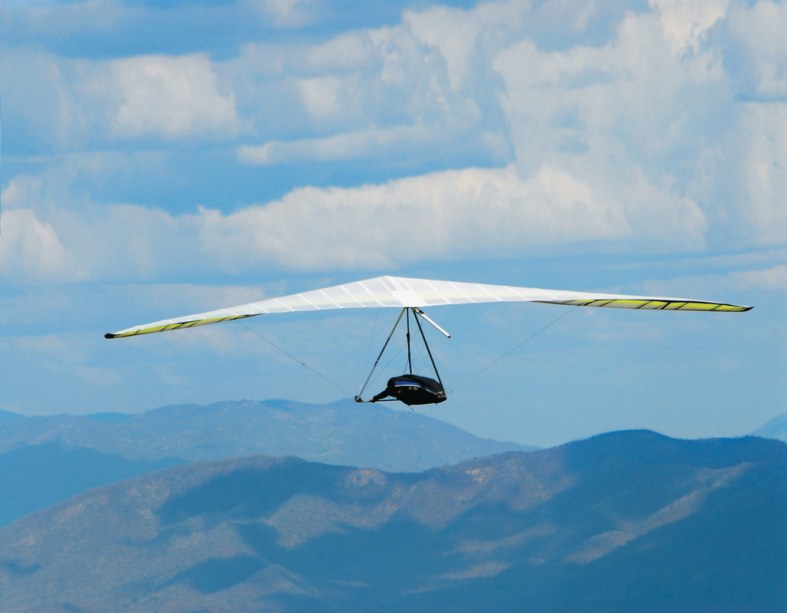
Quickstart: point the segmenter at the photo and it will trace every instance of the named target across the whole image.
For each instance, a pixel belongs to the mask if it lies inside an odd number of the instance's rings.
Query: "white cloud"
[[[0,216],[0,275],[30,280],[53,279],[70,281],[81,276],[55,228],[49,221],[40,218],[35,210],[35,206],[42,199],[42,182],[38,179],[27,177],[13,179],[2,193],[3,209]]]
[[[439,146],[450,147],[459,129],[452,123],[441,125],[427,123],[369,129],[355,132],[337,134],[320,138],[285,141],[275,140],[256,146],[242,146],[238,148],[238,158],[244,163],[264,165],[315,160],[326,161],[361,159],[388,159],[392,156],[413,157],[422,153],[425,148]],[[499,135],[493,132],[480,135],[479,143],[496,159],[504,160],[508,151],[508,143]],[[461,118],[455,118],[455,123],[461,123]]]
[[[478,60],[474,40],[464,41],[459,36],[447,41],[439,33],[452,31],[459,21],[470,23],[473,19],[460,11],[451,11],[449,23],[440,31],[414,12],[399,26],[345,33],[314,45],[249,45],[238,59],[227,63],[224,68],[228,82],[235,83],[239,104],[253,123],[258,134],[275,142],[271,147],[279,149],[287,141],[302,142],[381,131],[380,136],[369,136],[384,147],[390,142],[390,130],[420,132],[428,137],[419,139],[419,147],[435,151],[434,158],[439,159],[442,145],[460,135],[474,135],[476,146],[485,142],[478,134],[500,131],[501,116],[493,85],[477,87],[478,83],[497,78],[488,64]],[[343,159],[365,155],[367,142],[365,138],[356,141],[360,148],[357,155],[342,153]],[[467,71],[464,66],[470,59],[474,59],[473,70]],[[387,150],[389,155],[398,155],[396,146]],[[446,47],[447,58],[438,42]],[[345,139],[343,145],[353,144]]]
[[[531,177],[521,177],[514,165],[503,169],[469,169],[442,172],[352,188],[300,188],[267,205],[253,205],[229,214],[202,207],[197,213],[176,216],[159,209],[120,204],[99,206],[76,201],[71,208],[56,207],[41,201],[37,218],[32,209],[7,210],[4,231],[17,242],[6,242],[3,274],[22,268],[40,276],[70,273],[93,278],[126,278],[153,279],[172,274],[246,273],[262,266],[311,270],[392,268],[429,259],[517,256],[591,243],[627,250],[635,242],[637,251],[695,247],[703,241],[704,218],[692,201],[650,186],[641,175],[623,186],[585,180],[559,167],[545,164]]]
[[[9,133],[19,140],[22,151],[34,151],[37,155],[60,149],[72,149],[84,144],[86,111],[76,103],[71,91],[74,85],[74,74],[66,68],[71,63],[37,50],[3,48],[0,58],[0,80],[3,84],[3,109],[6,132],[3,155],[7,157],[12,154],[15,142],[9,147]]]
[[[0,236],[0,274],[34,281],[43,280],[66,282],[130,276],[134,278],[153,278],[171,271],[184,271],[200,251],[197,234],[190,216],[175,217],[159,209],[127,205],[95,205],[65,189],[60,189],[63,178],[51,173],[41,179],[33,177],[17,177],[3,193],[2,232]]]
[[[756,242],[760,244],[783,244],[787,239],[787,205],[785,199],[787,192],[787,104],[747,104],[742,120],[740,157],[736,159],[742,168],[746,189],[746,203],[741,205],[741,209],[754,226],[756,233]]]
[[[340,34],[330,40],[312,45],[305,49],[302,58],[302,69],[314,73],[337,72],[346,72],[367,69],[375,63],[375,49],[370,34],[364,31],[355,31]]]
[[[665,38],[672,52],[677,55],[689,52],[695,53],[699,51],[709,29],[717,22],[724,17],[731,0],[650,0],[649,4],[655,10],[663,29]]]
[[[209,59],[202,54],[184,56],[140,56],[109,61],[105,67],[100,67],[86,85],[88,95],[98,93],[99,101],[108,104],[112,133],[121,137],[153,136],[171,139],[185,137],[210,135],[235,136],[241,128],[235,109],[235,97],[232,92],[220,92],[217,76]]]
[[[432,131],[429,126],[419,127],[392,128],[335,135],[323,138],[288,141],[273,141],[257,146],[243,146],[238,149],[238,158],[246,163],[265,165],[311,160],[330,161],[374,157],[396,145],[413,145],[420,142]]]
[[[787,33],[787,3],[765,0],[750,6],[735,4],[731,10],[728,25],[732,40],[727,41],[729,60],[732,69],[741,86],[747,89],[746,94],[766,98],[782,98],[787,96]]]
[[[58,217],[60,232],[72,255],[95,278],[117,278],[125,276],[140,279],[153,279],[169,273],[181,273],[198,268],[198,263],[204,261],[197,238],[197,223],[192,215],[174,216],[163,210],[130,205],[93,206],[89,205],[76,212]]]
[[[450,86],[455,91],[461,90],[466,83],[473,53],[476,46],[476,38],[485,25],[478,20],[475,13],[443,7],[436,7],[424,12],[409,12],[404,15],[404,21],[410,28],[415,36],[426,43],[439,49],[442,57],[446,63]]]
[[[348,80],[332,76],[322,76],[309,79],[305,79],[299,82],[299,89],[306,109],[310,116],[319,124],[329,124],[348,115],[357,115],[361,110],[358,99],[354,100],[352,94],[360,92],[360,83],[355,83],[353,87],[348,87]]]
[[[127,27],[136,7],[129,7],[116,0],[83,0],[71,2],[63,2],[48,0],[21,0],[13,1],[5,0],[0,7],[0,20],[4,25],[7,38],[13,39],[17,37],[27,39],[29,43],[56,40],[61,41],[78,36],[83,37],[111,32],[119,28]]]
[[[275,26],[286,28],[298,28],[307,25],[313,20],[317,7],[317,3],[313,0],[256,0],[256,3],[264,16],[272,21]]]
[[[707,92],[726,95],[726,91],[719,92],[723,75],[719,63],[711,53],[677,59],[671,52],[660,24],[654,15],[628,15],[621,24],[616,39],[601,48],[575,46],[565,51],[543,52],[527,39],[513,45],[495,59],[495,66],[505,80],[506,90],[503,100],[520,157],[526,159],[536,154],[542,155],[569,150],[572,137],[575,142],[574,151],[587,146],[595,156],[607,156],[609,141],[625,148],[626,157],[634,163],[640,163],[652,155],[680,146],[696,115],[705,114],[709,110],[700,106]],[[668,160],[658,160],[663,166]]]
[[[418,11],[407,11],[403,16],[403,26],[410,30],[415,38],[428,47],[438,49],[440,57],[445,64],[451,89],[475,97],[482,97],[493,92],[483,91],[497,79],[488,61],[511,44],[524,38],[523,27],[528,20],[534,21],[538,19],[530,2],[510,1],[481,3],[469,11],[437,6]],[[568,13],[577,14],[569,9]]]
[[[231,215],[204,208],[198,215],[177,216],[160,209],[123,205],[59,207],[28,209],[43,229],[48,227],[80,269],[95,277],[121,268],[136,276],[151,277],[194,264],[238,271],[269,262],[301,268],[391,266],[426,258],[488,257],[525,253],[540,248],[608,242],[608,249],[699,249],[709,240],[730,237],[745,244],[772,245],[785,240],[787,208],[781,205],[787,160],[784,105],[743,103],[736,99],[722,30],[743,48],[763,51],[757,72],[758,92],[780,92],[784,51],[777,27],[786,11],[769,1],[745,10],[724,0],[651,0],[651,11],[627,12],[601,45],[579,45],[575,38],[594,16],[576,13],[562,44],[547,48],[531,33],[556,14],[523,2],[482,3],[469,11],[439,7],[406,12],[398,26],[344,33],[315,43],[248,45],[237,59],[212,63],[206,54],[141,56],[105,61],[58,61],[50,66],[60,85],[49,95],[60,96],[65,133],[96,134],[98,126],[121,140],[137,136],[168,138],[236,136],[250,125],[262,144],[237,147],[242,162],[266,165],[307,161],[445,159],[459,147],[478,148],[487,163],[507,163],[506,168],[429,172],[389,183],[342,189],[298,188],[274,203],[242,207]],[[266,3],[267,10],[284,18],[317,8],[317,4]]]
[[[173,216],[165,211],[129,205],[96,206],[82,203],[70,210],[41,205],[42,220],[30,209],[10,209],[4,217],[4,235],[14,238],[5,242],[3,274],[20,269],[39,276],[68,273],[72,279],[76,270],[91,278],[152,278],[196,270],[246,272],[261,265],[310,270],[390,268],[425,259],[527,254],[546,248],[588,242],[624,243],[636,237],[642,250],[662,244],[692,245],[702,233],[702,215],[687,223],[696,212],[690,203],[674,202],[675,198],[636,182],[630,186],[644,201],[652,201],[648,209],[630,207],[630,194],[583,181],[557,167],[545,165],[532,177],[520,178],[515,168],[448,171],[355,188],[301,188],[266,206],[251,206],[228,215],[202,208],[197,215]],[[684,214],[674,214],[682,205]]]
[[[787,291],[787,265],[776,265],[769,268],[765,269],[734,273],[730,276],[734,285],[739,285],[746,289],[750,288],[781,291]]]
[[[50,278],[62,280],[72,280],[79,277],[72,264],[68,253],[52,225],[39,219],[33,211],[28,209],[11,209],[2,212],[2,230],[0,234],[0,274],[22,279],[35,280],[42,278]]]
[[[0,64],[0,78],[14,85],[4,97],[6,122],[13,113],[14,131],[23,140],[25,148],[36,145],[38,151],[61,150],[72,151],[104,144],[108,141],[138,137],[150,137],[171,140],[185,138],[235,138],[243,127],[237,113],[235,94],[223,85],[214,65],[207,56],[200,54],[181,56],[151,55],[108,60],[67,59],[36,51],[15,49],[3,54]]]
[[[239,56],[224,63],[223,70],[238,82],[243,83],[242,89],[261,86],[268,80],[286,78],[307,78],[328,74],[345,74],[360,71],[372,70],[377,62],[375,47],[372,41],[373,31],[360,30],[341,33],[334,37],[322,42],[294,44],[278,44],[270,42],[256,42],[247,44],[243,47]]]
[[[628,191],[600,190],[562,170],[545,164],[533,177],[521,179],[515,168],[448,171],[356,188],[300,189],[267,206],[254,206],[225,216],[216,211],[202,210],[203,237],[206,250],[213,253],[232,269],[273,261],[282,266],[303,269],[358,268],[389,268],[424,259],[463,257],[487,257],[531,253],[552,246],[598,241],[623,242],[636,239],[644,250],[659,244],[691,246],[701,239],[705,221],[695,205],[636,182],[631,186],[648,208],[630,206]]]

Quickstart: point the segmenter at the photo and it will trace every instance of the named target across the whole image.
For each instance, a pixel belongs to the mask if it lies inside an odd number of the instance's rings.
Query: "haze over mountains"
[[[787,444],[758,438],[681,441],[644,431],[615,433],[532,453],[510,452],[417,473],[393,473],[312,463],[293,458],[245,458],[180,466],[95,490],[0,530],[0,589],[6,611],[25,611],[40,607],[48,611],[361,611],[508,610],[595,611],[783,611],[787,606],[787,523]]]
[[[272,456],[296,456],[325,463],[374,468],[393,472],[417,471],[505,451],[535,449],[521,445],[480,439],[453,426],[411,411],[392,410],[383,405],[359,405],[347,400],[319,406],[281,400],[263,401],[226,401],[205,406],[181,405],[165,407],[134,415],[113,413],[27,417],[0,409],[0,484],[3,494],[0,503],[0,526],[88,489],[169,466],[196,461],[262,454]],[[787,440],[786,422],[784,413],[756,430],[755,435]]]
[[[22,446],[0,455],[0,527],[29,513],[43,509],[89,489],[182,463],[178,459],[134,460],[85,448],[70,448],[56,442]]]
[[[265,401],[229,401],[206,405],[176,405],[136,414],[61,415],[24,418],[6,418],[5,427],[0,421],[0,453],[20,445],[56,441],[66,446],[86,447],[106,453],[116,453],[131,458],[148,458],[176,457],[186,460],[202,460],[258,454],[278,456],[296,455],[305,459],[336,464],[345,464],[399,471],[415,471],[443,464],[450,464],[472,457],[509,450],[533,449],[521,445],[480,439],[456,427],[413,411],[392,410],[380,405],[358,404],[349,400],[317,405],[281,400]]]
[[[3,611],[368,611],[497,610],[674,611],[787,611],[787,444],[755,437],[681,442],[647,431],[613,433],[536,452],[515,444],[487,441],[415,412],[344,402],[316,406],[284,401],[242,402],[165,407],[137,415],[110,414],[27,417],[0,410],[0,527],[0,560],[0,595]],[[778,436],[783,420],[776,418],[757,431]]]
[[[185,405],[166,407],[139,414],[54,415],[28,418],[8,412],[0,412],[0,482],[4,496],[0,502],[0,526],[88,489],[160,468],[186,462],[263,454],[271,456],[295,456],[326,463],[369,467],[392,471],[416,471],[504,451],[528,449],[521,445],[484,440],[448,424],[410,411],[395,411],[380,405],[359,405],[351,401],[312,405],[283,401],[217,403],[207,406]]]
[[[787,442],[787,411],[786,413],[782,413],[767,422],[753,433],[756,436],[771,438]]]

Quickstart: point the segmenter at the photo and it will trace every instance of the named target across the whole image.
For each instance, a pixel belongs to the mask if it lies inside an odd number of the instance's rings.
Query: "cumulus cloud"
[[[71,65],[50,54],[36,50],[3,49],[0,59],[0,80],[6,85],[3,89],[3,111],[6,130],[3,153],[6,157],[11,153],[34,153],[38,155],[79,145],[84,142],[86,112],[75,100],[73,95],[74,75],[67,67]]]
[[[320,138],[289,140],[274,140],[261,145],[247,145],[238,148],[238,159],[245,163],[263,165],[310,161],[331,161],[360,159],[371,160],[388,159],[395,154],[412,159],[422,155],[425,148],[441,146],[448,149],[456,144],[456,131],[446,130],[446,126],[426,123],[382,128],[376,128],[353,132],[336,134]],[[495,160],[504,160],[508,153],[508,142],[493,131],[477,135],[481,144]]]
[[[243,149],[241,157],[246,162],[273,163],[279,157],[270,150],[282,151],[288,142],[300,143],[311,142],[329,147],[337,144],[324,141],[334,137],[343,139],[342,147],[358,144],[357,154],[352,155],[346,147],[338,159],[357,158],[367,154],[369,142],[374,141],[378,152],[393,156],[399,155],[398,139],[390,136],[395,132],[417,137],[420,149],[433,151],[433,160],[439,160],[445,141],[456,141],[458,135],[469,135],[473,146],[486,148],[492,159],[499,162],[502,116],[494,90],[499,81],[491,66],[472,53],[475,47],[471,18],[456,10],[450,14],[452,20],[440,32],[449,32],[458,27],[457,18],[468,24],[469,42],[458,36],[446,40],[423,14],[408,13],[401,25],[342,34],[312,46],[248,45],[240,57],[224,66],[228,81],[235,83],[239,92],[238,105],[247,113],[258,135],[273,138],[258,145],[257,155],[251,155],[251,148]]]
[[[241,194],[232,213],[205,207],[195,214],[174,215],[162,205],[93,204],[55,213],[29,206],[28,236],[53,233],[79,269],[100,277],[116,265],[146,279],[193,263],[238,272],[266,262],[294,268],[395,266],[421,259],[500,256],[603,242],[608,249],[693,250],[731,238],[735,245],[775,245],[787,238],[784,167],[787,163],[783,83],[785,52],[781,26],[787,9],[769,1],[745,7],[727,0],[653,0],[635,10],[617,9],[603,36],[584,36],[610,8],[575,10],[583,3],[563,2],[560,10],[516,1],[482,3],[468,10],[438,7],[406,11],[397,25],[341,33],[318,41],[250,43],[236,57],[214,62],[204,53],[177,56],[143,55],[108,60],[59,60],[46,63],[58,86],[47,94],[62,101],[57,107],[69,134],[105,132],[102,143],[146,138],[175,139],[236,139],[238,160],[265,166],[313,161],[382,160],[394,167],[415,158],[424,160],[412,177],[373,185],[359,172],[356,187],[325,189],[298,186],[273,202],[253,204],[254,194]],[[287,0],[256,5],[284,27],[295,27],[318,10],[317,3]],[[462,146],[478,155],[469,168],[447,162]],[[561,44],[537,34],[542,24]],[[91,261],[90,252],[106,251],[99,263]]]
[[[2,194],[3,210],[0,219],[0,275],[35,281],[40,279],[73,280],[82,276],[69,254],[53,224],[39,217],[34,209],[35,204],[41,197],[41,181],[36,179],[24,178],[12,180]]]
[[[732,132],[739,123],[742,109],[731,93],[723,55],[711,33],[731,15],[730,0],[651,0],[649,11],[627,12],[602,45],[567,45],[549,50],[535,34],[534,20],[550,25],[556,16],[523,2],[486,3],[469,10],[438,7],[404,13],[399,26],[345,34],[310,48],[255,47],[247,49],[244,67],[256,62],[266,67],[261,83],[289,82],[284,98],[309,135],[273,138],[260,144],[239,146],[238,155],[242,162],[266,165],[311,160],[332,160],[412,158],[428,150],[436,160],[463,144],[483,150],[490,163],[515,163],[521,181],[535,181],[544,167],[557,169],[611,201],[627,195],[627,219],[635,235],[653,219],[661,220],[657,227],[684,228],[670,244],[701,246],[706,234],[738,214],[731,195],[753,189],[741,159],[734,169],[728,154]],[[575,34],[593,26],[594,16],[586,11],[566,11],[576,17],[569,30]],[[738,183],[719,189],[719,177],[738,177]],[[771,168],[779,156],[771,147]],[[752,147],[762,152],[765,146],[752,141]],[[760,203],[767,201],[767,194],[757,193]],[[649,239],[660,233],[644,231]],[[758,208],[773,211],[767,202]]]
[[[561,52],[544,52],[527,39],[513,45],[495,59],[495,65],[505,80],[506,90],[503,100],[519,156],[525,163],[537,156],[590,154],[594,159],[609,159],[620,152],[624,156],[610,161],[616,168],[624,159],[633,164],[653,166],[670,172],[669,154],[695,144],[686,142],[687,135],[697,132],[697,126],[708,126],[701,118],[712,110],[702,104],[710,99],[727,96],[719,63],[711,52],[704,52],[686,57],[675,57],[658,18],[651,14],[639,15],[629,14],[620,25],[617,37],[603,48],[575,47]]]
[[[665,38],[672,52],[677,56],[687,52],[698,52],[710,28],[724,17],[731,0],[650,0],[649,4],[654,8],[663,29]]]
[[[3,193],[2,232],[0,236],[0,274],[36,282],[42,280],[65,282],[113,278],[126,275],[136,278],[156,277],[172,270],[184,270],[183,261],[190,261],[199,248],[189,216],[176,217],[160,209],[129,205],[98,205],[85,200],[66,190],[59,189],[61,179],[50,173],[45,179],[23,176],[14,179]]]
[[[785,202],[787,191],[787,104],[747,104],[741,123],[741,142],[745,143],[736,159],[742,171],[746,200],[741,210],[755,230],[756,242],[760,244],[783,244],[787,239],[787,206]]]
[[[204,53],[181,56],[151,55],[105,60],[93,60],[64,58],[34,50],[14,50],[4,54],[0,64],[0,77],[16,85],[4,96],[5,110],[13,113],[14,133],[19,139],[17,146],[23,151],[34,146],[38,152],[49,149],[71,151],[139,137],[168,140],[206,138],[230,139],[240,135],[243,126],[236,109],[236,95],[222,84],[213,62]]]
[[[38,216],[28,201],[36,198],[40,192],[40,181],[11,181],[11,183],[2,195],[4,208],[0,220],[0,274],[30,280],[56,278],[72,280],[81,276],[56,230],[52,224]]]
[[[422,260],[518,256],[595,243],[645,251],[669,247],[694,248],[703,240],[704,218],[694,203],[673,194],[658,191],[639,176],[622,189],[581,180],[557,166],[544,165],[531,177],[521,177],[514,165],[501,169],[468,169],[441,172],[352,188],[300,188],[267,205],[253,205],[228,214],[202,207],[195,213],[176,216],[162,210],[130,205],[97,206],[84,203],[72,211],[46,209],[44,222],[27,211],[25,233],[19,230],[20,220],[15,218],[8,232],[24,243],[7,254],[8,269],[23,260],[40,275],[59,271],[65,261],[90,278],[158,278],[169,274],[225,272],[241,274],[263,266],[305,270],[362,269],[392,269]],[[632,193],[637,193],[637,206],[632,206]],[[27,257],[33,251],[38,259]]]
[[[481,3],[470,11],[436,6],[422,11],[407,11],[403,16],[404,29],[424,44],[439,51],[439,56],[445,64],[449,83],[452,90],[465,92],[479,97],[485,93],[483,89],[479,90],[478,85],[488,81],[493,75],[488,61],[512,43],[522,38],[524,23],[528,17],[533,18],[533,8],[529,3],[515,2]]]
[[[256,4],[263,15],[268,19],[276,26],[284,28],[295,28],[302,27],[310,23],[315,17],[318,7],[316,0],[257,0]]]
[[[726,64],[742,93],[749,97],[772,99],[784,99],[787,95],[787,41],[784,34],[787,29],[787,4],[763,0],[752,5],[736,4],[731,7],[729,18],[725,24],[726,37],[721,39],[725,44],[727,56]]]
[[[217,75],[208,57],[200,54],[183,56],[150,55],[111,60],[81,68],[89,75],[82,83],[81,92],[83,104],[97,108],[107,115],[112,134],[121,138],[147,136],[170,139],[200,136],[214,136],[233,137],[240,131],[240,121],[236,113],[234,93],[220,91]]]
[[[787,290],[787,265],[777,265],[766,269],[734,273],[731,277],[734,283],[745,288],[750,288],[770,290]]]
[[[34,212],[28,209],[5,210],[2,215],[2,232],[0,236],[0,274],[27,280],[49,279],[72,280],[80,276],[74,268],[68,253],[52,225],[38,218]]]
[[[205,209],[201,212],[204,247],[232,269],[250,265],[256,260],[301,269],[360,268],[394,267],[423,259],[520,255],[556,246],[597,242],[624,243],[636,237],[641,250],[666,245],[690,248],[703,238],[704,218],[694,203],[647,186],[641,178],[629,187],[640,195],[637,206],[632,206],[629,191],[601,190],[561,169],[545,165],[532,177],[522,179],[514,166],[503,169],[470,169],[442,172],[356,188],[300,189],[267,206],[255,206],[227,215]]]

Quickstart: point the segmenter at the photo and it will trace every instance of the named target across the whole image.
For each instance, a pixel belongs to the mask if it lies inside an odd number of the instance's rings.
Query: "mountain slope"
[[[787,413],[782,413],[769,421],[755,431],[752,435],[776,439],[787,442]]]
[[[0,484],[2,491],[0,498],[0,527],[29,513],[40,510],[89,489],[115,482],[134,476],[182,463],[174,459],[154,460],[130,460],[114,454],[107,454],[84,448],[67,448],[57,443],[24,446],[0,455]]]
[[[0,530],[0,584],[5,610],[156,611],[255,611],[480,610],[780,611],[787,607],[787,571],[783,557],[787,544],[787,444],[760,438],[679,442],[650,432],[614,433],[544,451],[491,456],[417,474],[387,474],[380,471],[309,463],[296,459],[249,458],[179,467],[97,490]]]
[[[295,455],[310,460],[328,463],[365,466],[394,471],[415,471],[509,450],[527,450],[521,445],[484,440],[446,423],[411,411],[395,411],[381,406],[342,401],[324,405],[313,405],[284,401],[243,401],[218,403],[208,406],[186,405],[166,407],[134,415],[106,414],[95,416],[62,415],[15,420],[0,427],[0,453],[22,445],[56,441],[66,446],[90,448],[105,453],[119,454],[131,459],[176,457],[186,460],[204,460],[262,454],[276,456]]]

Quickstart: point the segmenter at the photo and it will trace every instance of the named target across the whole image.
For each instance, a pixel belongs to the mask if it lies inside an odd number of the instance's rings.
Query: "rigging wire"
[[[355,395],[355,400],[359,402],[375,371],[379,362],[396,330],[403,316],[407,310],[407,306],[401,309],[401,310],[385,342],[374,363],[370,372],[357,395]]]
[[[240,320],[237,323],[266,343],[345,394],[352,396],[351,392],[325,375],[315,369],[294,355],[267,338]],[[578,306],[573,307],[551,321],[530,335],[521,342],[473,374],[470,379],[474,379],[496,364],[501,361],[572,313]],[[363,394],[378,366],[381,358],[393,335],[407,309],[405,307],[400,313],[389,335],[357,397]],[[440,377],[430,351],[427,344],[428,356],[439,380]],[[410,343],[407,342],[408,350],[407,365],[411,369]],[[388,366],[401,353],[402,347],[389,359]],[[423,331],[416,315],[416,322],[420,330],[422,338],[426,342]]]
[[[474,379],[493,366],[507,357],[551,327],[573,312],[579,306],[573,306],[572,308],[550,322],[529,336],[521,342],[491,362],[471,376],[470,379]]]
[[[413,307],[404,307],[400,312],[373,366],[355,399],[358,402],[364,402],[362,399],[363,394],[376,371],[377,367],[391,340],[403,316],[406,315],[406,324],[405,337],[407,353],[406,370],[411,376],[413,373],[411,344],[411,328],[410,321],[411,311],[419,333],[435,374],[441,386],[442,382],[420,321],[418,316],[427,317]],[[396,355],[389,359],[388,365],[397,357]]]
[[[375,383],[379,378],[382,372],[388,371],[394,362],[404,350],[406,344],[401,344],[398,348],[387,360],[378,368],[382,354],[378,356],[377,360],[372,368],[372,371],[361,387],[361,395],[369,385]],[[369,339],[369,345],[365,362],[367,369],[370,368],[371,361],[370,358],[375,335],[377,329],[379,318],[379,314],[382,309],[375,309],[376,313],[375,320],[375,327]],[[402,366],[403,370],[407,368],[407,362]]]
[[[383,372],[389,371],[391,366],[400,356],[404,350],[404,346],[402,344],[397,350],[380,368],[375,371],[369,381],[366,385],[368,388],[369,383],[373,383],[378,380],[378,379]],[[405,362],[402,368],[404,372],[404,370],[407,366]]]
[[[241,321],[237,322],[237,323],[269,345],[276,349],[280,352],[305,368],[345,394],[351,396],[353,394],[337,383],[304,362],[267,338]]]

